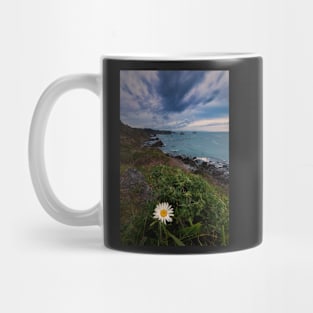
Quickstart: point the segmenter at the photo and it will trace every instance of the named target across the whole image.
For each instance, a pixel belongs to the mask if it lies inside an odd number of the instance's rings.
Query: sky
[[[158,71],[142,70],[124,70],[120,72],[120,117],[122,122],[132,127],[141,128],[150,128],[162,130],[185,131],[201,131],[224,132],[229,130],[229,71],[183,71],[179,70],[173,71],[162,70]]]

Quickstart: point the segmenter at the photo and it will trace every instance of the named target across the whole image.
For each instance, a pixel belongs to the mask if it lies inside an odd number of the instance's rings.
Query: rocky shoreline
[[[223,185],[229,185],[229,164],[225,162],[212,160],[208,158],[196,157],[192,157],[175,153],[166,152],[160,149],[163,153],[169,157],[177,159],[183,162],[186,169],[192,172],[207,175],[209,175],[215,179],[215,180]],[[152,148],[160,148],[165,146],[163,142],[157,137],[157,134],[150,134],[150,138],[144,142],[143,147]]]
[[[165,146],[163,142],[157,137],[158,136],[153,134],[151,135],[150,136],[149,140],[145,141],[143,145],[143,147],[163,147]]]

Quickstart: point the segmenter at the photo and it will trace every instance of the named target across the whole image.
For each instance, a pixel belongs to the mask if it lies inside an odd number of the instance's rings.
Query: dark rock
[[[218,168],[214,171],[215,175],[220,175],[224,174],[224,169],[222,168]]]
[[[164,147],[164,143],[157,137],[153,138],[152,138],[149,140],[144,142],[143,147]]]
[[[174,155],[175,158],[180,160],[186,165],[186,169],[198,174],[207,174],[213,177],[215,180],[224,185],[227,185],[229,182],[229,165],[224,163],[208,161],[194,157],[190,157],[183,155]]]
[[[132,193],[138,195],[142,201],[152,200],[152,191],[150,187],[146,181],[145,178],[141,172],[134,168],[130,168],[121,176],[120,181],[120,187],[122,192],[127,193]]]
[[[151,147],[164,147],[164,145],[162,141],[161,140],[157,140],[151,144]]]
[[[197,164],[198,165],[203,165],[204,163],[204,161],[200,159],[191,160]]]
[[[158,134],[170,134],[174,133],[172,131],[164,130],[158,130],[147,128],[143,128],[143,131],[144,129],[147,133],[155,135]]]

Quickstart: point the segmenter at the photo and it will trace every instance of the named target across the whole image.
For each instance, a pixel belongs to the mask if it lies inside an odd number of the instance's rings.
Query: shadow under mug
[[[105,245],[110,248],[127,251],[161,253],[211,253],[233,251],[254,247],[262,242],[262,57],[248,53],[222,53],[185,57],[103,57],[101,74],[81,74],[62,77],[51,84],[40,97],[32,119],[29,142],[29,164],[33,185],[41,205],[53,218],[62,223],[77,226],[97,225],[101,227]],[[65,206],[54,193],[49,183],[44,160],[44,138],[50,112],[57,99],[67,91],[79,88],[88,89],[100,97],[102,112],[102,193],[100,202],[88,210],[78,211]]]

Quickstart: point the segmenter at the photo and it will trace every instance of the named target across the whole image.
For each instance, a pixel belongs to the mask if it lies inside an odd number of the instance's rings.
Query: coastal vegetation
[[[226,246],[229,241],[229,207],[228,184],[215,178],[208,169],[207,165],[193,169],[180,157],[174,157],[166,154],[159,149],[162,144],[157,138],[157,134],[170,134],[171,132],[159,130],[133,128],[126,125],[121,122],[120,127],[120,207],[121,229],[121,241],[125,245],[175,246]],[[155,141],[149,143],[149,137]],[[188,159],[189,163],[194,161]]]

